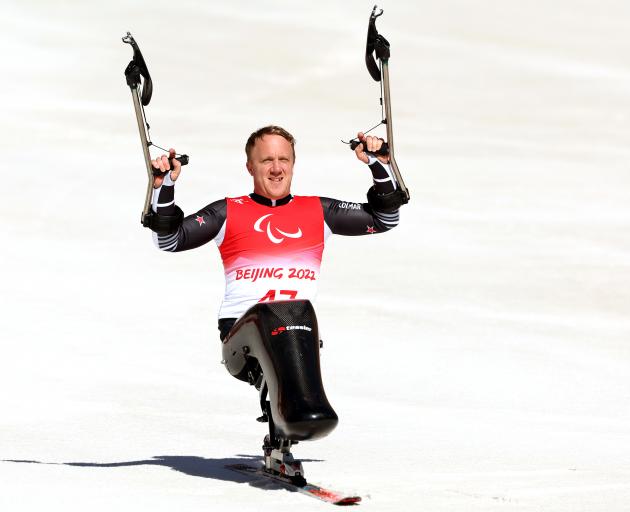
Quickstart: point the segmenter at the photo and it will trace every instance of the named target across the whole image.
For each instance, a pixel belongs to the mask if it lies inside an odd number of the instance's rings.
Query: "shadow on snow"
[[[233,458],[222,458],[216,459],[193,456],[156,456],[150,459],[122,462],[62,462],[46,462],[31,460],[5,459],[3,462],[31,464],[59,465],[86,468],[112,468],[136,466],[163,466],[190,476],[242,483],[247,483],[254,487],[268,489],[287,489],[286,486],[254,475],[248,476],[229,469],[225,466],[237,464],[262,465],[263,460],[261,456],[245,455],[240,454]],[[317,459],[300,459],[304,462],[322,462]]]

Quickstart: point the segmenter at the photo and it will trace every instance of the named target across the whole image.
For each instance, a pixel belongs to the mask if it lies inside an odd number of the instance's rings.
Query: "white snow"
[[[378,237],[332,238],[326,251],[317,312],[325,342],[322,358],[324,383],[341,422],[328,438],[294,447],[312,481],[364,495],[363,510],[622,512],[630,507],[630,102],[630,4],[619,0],[465,1],[418,2],[409,0],[386,3],[377,27],[392,43],[391,72],[397,160],[413,196],[396,231]],[[258,415],[257,394],[222,368],[215,314],[225,285],[215,244],[177,255],[158,252],[139,222],[146,180],[130,95],[122,74],[132,50],[120,40],[128,29],[137,38],[155,82],[154,100],[147,110],[154,141],[192,155],[177,186],[177,201],[188,213],[220,197],[250,192],[242,146],[251,131],[270,122],[283,125],[298,137],[294,192],[361,201],[370,176],[340,141],[379,121],[378,85],[369,78],[363,60],[366,24],[372,4],[364,2],[166,2],[59,2],[4,0],[3,5],[0,152],[2,161],[0,299],[0,509],[4,511],[221,510],[324,510],[330,506],[284,490],[262,490],[223,468],[227,462],[260,456],[265,427],[253,420]]]

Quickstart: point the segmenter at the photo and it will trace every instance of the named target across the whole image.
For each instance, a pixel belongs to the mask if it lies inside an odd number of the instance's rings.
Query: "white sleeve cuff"
[[[174,182],[171,177],[171,171],[169,171],[166,175],[163,182],[163,186],[173,186],[174,184]]]
[[[174,186],[174,182],[171,178],[171,172],[169,171],[165,176],[162,185],[156,189],[155,187],[153,190],[151,204],[153,212],[157,213],[158,202],[159,198],[160,192],[163,186]],[[167,206],[165,205],[159,205],[162,206]]]

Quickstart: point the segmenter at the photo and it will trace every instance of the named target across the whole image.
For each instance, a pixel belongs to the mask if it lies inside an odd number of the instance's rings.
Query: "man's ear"
[[[253,176],[253,169],[251,164],[248,160],[246,163],[246,167],[249,173],[249,174]]]

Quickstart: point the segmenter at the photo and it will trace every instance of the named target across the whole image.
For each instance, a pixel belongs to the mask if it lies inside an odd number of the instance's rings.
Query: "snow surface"
[[[388,2],[378,27],[392,43],[391,74],[398,162],[413,196],[397,229],[383,236],[332,240],[326,252],[317,312],[325,341],[322,362],[326,391],[341,420],[330,437],[295,447],[311,481],[362,494],[364,511],[626,511],[630,506],[630,5],[622,0],[406,1]],[[159,253],[138,223],[147,183],[129,91],[122,75],[132,51],[119,40],[129,29],[140,43],[156,87],[148,113],[154,140],[192,155],[176,189],[178,203],[189,212],[223,196],[250,192],[242,147],[251,130],[272,122],[286,126],[298,139],[294,192],[362,201],[370,176],[339,141],[379,121],[378,88],[362,64],[366,24],[372,4],[358,1],[168,2],[3,0],[0,150],[5,184],[1,202],[0,510],[183,511],[325,510],[328,505],[285,490],[257,488],[223,465],[258,457],[265,428],[253,420],[258,414],[255,391],[229,376],[221,364],[215,317],[224,286],[220,259],[213,244],[186,254]]]

